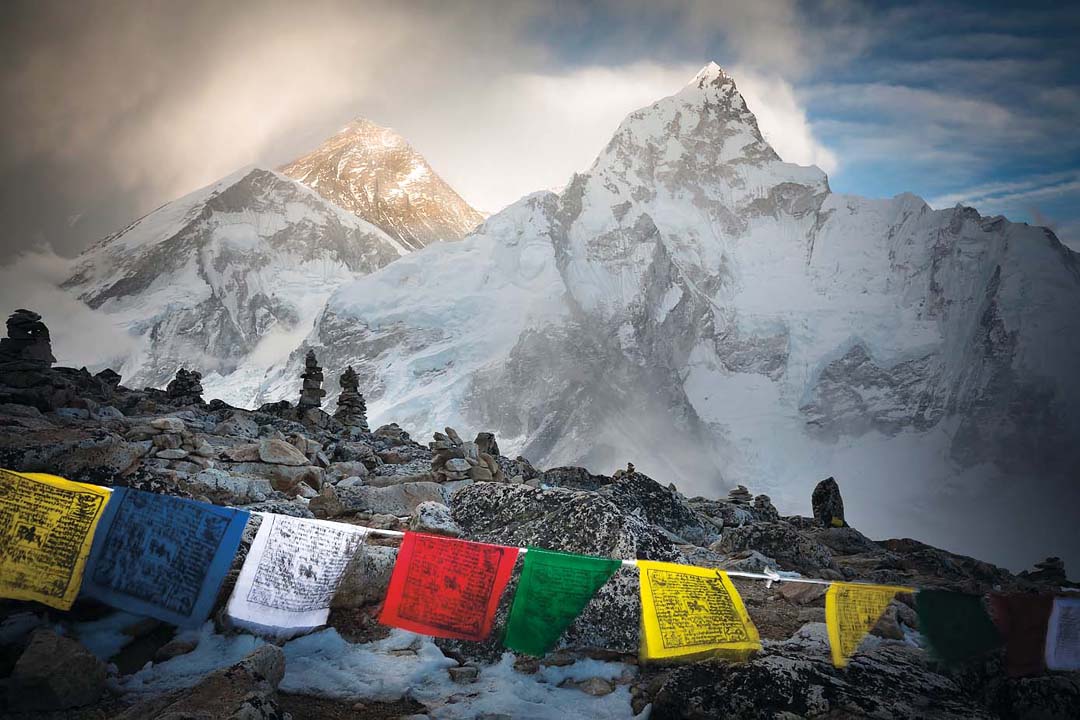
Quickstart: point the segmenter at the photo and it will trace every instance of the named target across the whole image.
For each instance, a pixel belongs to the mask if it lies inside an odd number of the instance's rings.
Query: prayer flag
[[[570,626],[595,594],[621,565],[621,560],[594,557],[543,550],[530,547],[525,555],[524,563],[511,610],[504,645],[510,649],[533,656],[542,656],[554,647],[562,633]]]
[[[400,547],[379,622],[430,636],[476,641],[482,641],[489,635],[500,597],[510,578],[519,549],[430,535],[407,532]]]
[[[640,590],[642,609],[643,643],[641,654],[643,659],[695,658],[716,655],[726,655],[743,660],[751,651],[760,649],[759,636],[747,613],[739,595],[726,573],[722,571],[664,562],[642,560],[637,562],[640,573]]]
[[[912,588],[903,587],[847,583],[833,583],[826,594],[826,622],[834,667],[845,667],[864,637],[875,625],[896,594],[900,592],[913,592]]]
[[[234,559],[249,513],[171,496],[117,488],[105,508],[84,575],[83,593],[122,610],[152,617],[183,627],[197,627],[203,623],[211,611],[220,586]]]
[[[1053,603],[1053,596],[1046,594],[1023,593],[1009,594],[992,593],[990,597],[991,616],[1005,640],[1005,670],[1010,676],[1017,677],[1041,673],[1045,668],[1045,650],[1047,634],[1047,626]]]
[[[1052,670],[1069,671],[1080,670],[1080,596],[1059,596],[1054,599],[1053,607],[1049,619],[1045,654],[1047,667]]]
[[[98,486],[72,482],[58,477],[40,474],[30,477],[0,469],[0,596],[15,599],[36,601],[63,610],[69,609],[77,596],[96,527],[109,498],[109,490]]]
[[[366,529],[342,523],[262,513],[262,522],[245,560],[228,604],[227,614],[240,625],[273,635],[286,636],[325,624],[328,618],[331,600],[349,563],[366,536]]]
[[[946,663],[958,663],[980,656],[1000,647],[1003,641],[987,610],[983,596],[940,590],[920,590],[916,597],[920,633],[926,637],[933,655]]]

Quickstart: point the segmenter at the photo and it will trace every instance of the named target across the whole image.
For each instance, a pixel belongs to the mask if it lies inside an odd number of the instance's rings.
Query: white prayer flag
[[[1071,671],[1080,670],[1080,597],[1057,596],[1054,600],[1053,608],[1048,622],[1045,655],[1047,668],[1052,670]]]
[[[331,600],[348,565],[365,538],[366,529],[341,523],[262,513],[262,523],[247,555],[228,604],[227,613],[237,624],[273,635],[286,636],[323,625],[327,622]]]

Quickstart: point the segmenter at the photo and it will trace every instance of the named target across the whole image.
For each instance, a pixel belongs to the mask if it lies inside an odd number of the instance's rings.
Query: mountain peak
[[[418,249],[434,242],[458,240],[482,222],[483,216],[470,206],[430,167],[425,158],[394,130],[377,124],[364,117],[357,117],[313,151],[281,168],[281,173],[310,187],[332,203],[374,224],[412,249]]]
[[[329,140],[327,144],[332,143],[338,139],[344,139],[354,143],[373,143],[380,144],[385,147],[403,147],[412,149],[408,142],[398,133],[394,129],[380,125],[366,118],[358,116],[348,123],[339,133]]]
[[[708,86],[718,86],[726,81],[730,81],[731,78],[717,63],[710,61],[697,73],[686,86],[700,89],[704,89]]]

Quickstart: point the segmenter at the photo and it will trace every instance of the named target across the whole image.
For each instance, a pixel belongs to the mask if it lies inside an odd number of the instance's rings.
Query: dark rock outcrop
[[[4,704],[12,711],[58,711],[88,705],[97,701],[105,690],[106,668],[91,652],[74,640],[60,635],[47,627],[35,630],[26,648],[16,663],[10,678],[3,685]]]
[[[846,527],[843,502],[838,485],[833,477],[829,477],[817,484],[812,495],[812,505],[814,518],[824,527]]]

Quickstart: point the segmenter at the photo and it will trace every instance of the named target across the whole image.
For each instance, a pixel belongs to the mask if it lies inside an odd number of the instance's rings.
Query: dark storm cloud
[[[249,163],[279,162],[335,129],[371,96],[393,92],[404,108],[432,112],[430,105],[448,101],[447,89],[492,77],[496,58],[534,62],[539,52],[513,43],[514,30],[529,13],[514,3],[463,6],[415,5],[405,9],[396,3],[315,3],[35,2],[9,5],[3,32],[6,60],[0,78],[0,99],[5,109],[5,127],[0,143],[6,251],[45,241],[66,254],[78,250],[90,239],[121,226],[138,214]]]

